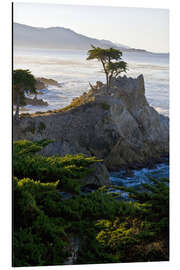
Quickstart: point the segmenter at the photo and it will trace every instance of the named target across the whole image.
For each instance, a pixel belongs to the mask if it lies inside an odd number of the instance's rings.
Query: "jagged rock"
[[[167,155],[169,150],[169,119],[155,111],[148,103],[145,97],[144,79],[142,75],[135,79],[124,76],[112,81],[111,87],[108,92],[104,84],[100,89],[95,87],[88,92],[83,94],[76,102],[77,106],[69,111],[37,115],[30,118],[22,119],[18,127],[14,126],[14,139],[31,139],[33,140],[46,138],[55,140],[55,142],[47,146],[44,150],[44,154],[49,155],[58,154],[62,155],[69,154],[83,153],[90,156],[94,155],[103,160],[108,169],[113,170],[126,167],[135,168],[149,164],[154,160],[159,160],[162,155]],[[27,131],[30,121],[34,123],[35,129],[34,133]],[[45,123],[46,127],[42,132],[37,131],[40,121]],[[102,183],[104,181],[98,180]]]
[[[48,106],[48,102],[47,102],[42,99],[37,99],[37,97],[31,98],[27,98],[26,96],[25,101],[25,103],[30,105],[37,106]]]
[[[96,88],[100,88],[103,87],[103,83],[101,81],[97,81],[96,84]]]

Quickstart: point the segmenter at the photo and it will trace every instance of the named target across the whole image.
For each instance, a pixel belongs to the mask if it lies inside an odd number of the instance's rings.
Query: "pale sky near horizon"
[[[57,26],[69,28],[80,34],[82,34],[94,38],[111,40],[111,41],[116,42],[135,48],[148,50],[154,52],[169,52],[169,11],[166,9],[129,8],[94,6],[67,5],[57,4],[18,3],[14,3],[14,22],[16,22],[37,27],[48,27]]]

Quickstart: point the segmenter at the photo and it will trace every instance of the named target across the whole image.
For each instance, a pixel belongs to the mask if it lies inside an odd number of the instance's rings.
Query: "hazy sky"
[[[155,52],[169,52],[169,11],[165,9],[126,8],[114,7],[85,6],[53,4],[14,3],[14,22],[25,24],[38,27],[46,27],[57,26],[69,28],[79,33],[90,37],[109,40],[133,47],[139,49],[144,49]]]

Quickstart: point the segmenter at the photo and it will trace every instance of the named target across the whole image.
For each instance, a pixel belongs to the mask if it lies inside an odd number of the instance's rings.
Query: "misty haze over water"
[[[61,108],[69,104],[73,98],[81,95],[81,94],[89,89],[89,81],[93,84],[97,81],[105,82],[105,78],[101,64],[97,61],[87,61],[87,50],[63,50],[20,48],[14,48],[14,69],[18,68],[29,69],[37,77],[42,77],[51,78],[57,80],[62,86],[61,88],[53,87],[49,87],[45,90],[43,95],[39,95],[39,98],[42,98],[50,104],[46,107],[38,107],[27,105],[24,109],[31,112],[40,111],[44,111]],[[167,116],[169,112],[169,54],[159,54],[144,52],[127,52],[123,52],[123,60],[128,61],[128,73],[125,75],[135,77],[143,73],[145,81],[146,96],[149,103],[159,112]]]

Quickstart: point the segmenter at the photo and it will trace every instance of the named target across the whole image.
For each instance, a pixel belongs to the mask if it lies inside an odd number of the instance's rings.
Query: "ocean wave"
[[[151,182],[151,177],[158,179],[163,178],[169,178],[169,165],[167,161],[163,162],[165,163],[156,164],[153,168],[144,168],[136,170],[131,170],[127,172],[126,170],[121,170],[117,172],[111,172],[110,175],[110,179],[112,183],[116,185],[120,185],[128,187],[140,187],[142,184]]]

